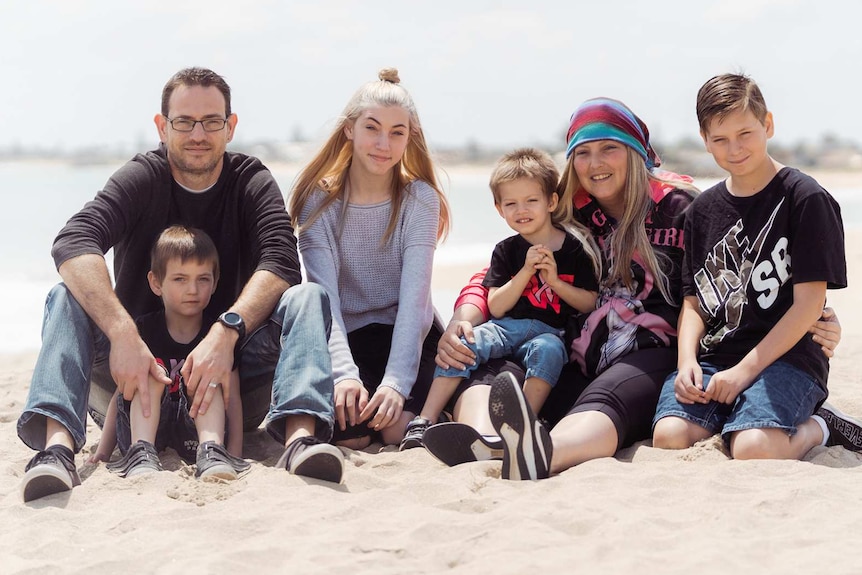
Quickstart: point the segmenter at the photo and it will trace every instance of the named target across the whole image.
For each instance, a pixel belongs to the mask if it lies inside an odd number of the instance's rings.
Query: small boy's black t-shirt
[[[533,276],[519,299],[506,316],[517,319],[534,319],[539,320],[553,327],[564,328],[570,316],[578,312],[558,296],[541,278],[537,271]],[[564,242],[560,249],[554,252],[558,275],[564,282],[589,291],[598,291],[598,282],[594,272],[591,260],[580,242],[567,232]],[[502,241],[495,246],[490,265],[483,282],[484,287],[502,287],[523,268],[527,252],[533,246],[520,235],[514,235]]]

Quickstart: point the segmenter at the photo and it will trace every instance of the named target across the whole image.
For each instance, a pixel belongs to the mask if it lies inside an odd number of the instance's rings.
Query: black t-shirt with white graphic
[[[717,184],[694,200],[686,220],[683,274],[683,293],[687,296],[697,295],[706,325],[706,334],[701,341],[701,359],[722,366],[734,366],[767,335],[793,304],[793,284],[824,280],[830,290],[847,286],[843,225],[838,204],[815,180],[795,169],[784,167],[764,189],[751,197],[735,197],[730,194],[724,182]],[[807,333],[796,345],[780,358],[811,375],[825,388],[828,374],[828,360]]]
[[[553,327],[564,328],[569,317],[577,311],[563,300],[546,284],[542,281],[538,271],[533,276],[519,299],[506,316],[517,319],[534,319],[539,320]],[[558,276],[565,282],[577,287],[594,292],[598,290],[598,282],[594,272],[591,260],[580,242],[567,232],[562,247],[553,253],[557,266]],[[514,235],[502,241],[495,246],[490,265],[483,282],[484,287],[501,287],[511,280],[523,267],[528,250],[532,245],[520,235]]]

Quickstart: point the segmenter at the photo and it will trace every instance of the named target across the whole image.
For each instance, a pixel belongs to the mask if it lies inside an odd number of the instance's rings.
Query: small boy
[[[826,290],[847,287],[842,220],[838,204],[815,180],[797,170],[779,164],[767,153],[767,142],[774,134],[773,118],[757,85],[745,75],[723,74],[707,81],[697,95],[697,115],[706,148],[729,177],[701,194],[690,207],[685,226],[685,252],[682,275],[684,300],[679,320],[678,369],[665,380],[654,421],[654,447],[685,448],[720,431],[732,457],[741,459],[764,458],[800,459],[814,446],[840,440],[840,433],[829,434],[839,424],[837,411],[821,406],[827,395],[828,360],[807,331],[825,307]]]
[[[108,460],[116,442],[109,439],[114,436],[125,456],[106,466],[123,477],[163,470],[157,453],[169,445],[188,463],[196,462],[196,477],[206,479],[234,479],[250,465],[240,458],[242,447],[242,416],[238,372],[234,370],[229,381],[222,384],[230,385],[229,404],[226,409],[220,384],[210,383],[211,402],[206,412],[200,411],[193,420],[189,413],[190,401],[180,372],[187,356],[205,336],[214,321],[203,314],[218,281],[219,265],[217,250],[210,237],[202,230],[173,225],[162,232],[151,251],[151,269],[148,274],[150,289],[163,300],[164,309],[139,317],[136,321],[141,337],[173,383],[167,387],[153,379],[150,380],[150,397],[160,399],[161,409],[144,418],[138,394],[128,402],[116,391],[103,430],[103,438],[92,460]],[[228,427],[228,450],[224,448],[226,411]]]
[[[400,450],[422,446],[423,431],[437,420],[462,379],[489,359],[513,355],[526,367],[525,395],[534,412],[538,412],[548,396],[568,358],[563,339],[564,330],[570,316],[575,312],[587,313],[595,308],[598,286],[598,251],[592,243],[586,230],[576,229],[578,237],[560,227],[567,211],[560,206],[556,189],[560,174],[548,153],[526,147],[503,156],[493,169],[490,182],[496,209],[517,234],[497,243],[483,283],[489,290],[488,305],[493,318],[474,330],[475,343],[461,339],[476,355],[476,363],[464,370],[437,368],[430,392],[421,412],[408,426]]]

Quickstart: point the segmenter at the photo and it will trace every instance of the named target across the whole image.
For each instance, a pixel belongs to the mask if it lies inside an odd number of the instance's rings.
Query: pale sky
[[[684,136],[696,137],[695,96],[700,85],[713,75],[729,71],[746,71],[759,83],[776,120],[777,142],[818,141],[825,133],[862,144],[862,119],[857,107],[862,87],[862,4],[849,0],[625,0],[592,2],[549,0],[318,1],[154,0],[131,2],[108,0],[3,1],[0,24],[2,148],[14,145],[72,148],[81,145],[150,145],[157,141],[152,116],[158,112],[161,87],[176,70],[193,65],[208,67],[225,76],[233,90],[233,107],[239,118],[237,142],[290,138],[296,130],[313,139],[322,139],[355,89],[387,65],[399,68],[403,85],[413,93],[428,139],[432,145],[460,145],[470,141],[497,146],[560,144],[571,112],[585,99],[602,95],[622,100],[647,122],[657,140],[671,141]]]

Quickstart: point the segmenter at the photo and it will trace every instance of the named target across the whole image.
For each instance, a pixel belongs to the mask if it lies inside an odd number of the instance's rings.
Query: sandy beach
[[[163,457],[165,473],[125,480],[83,462],[98,439],[98,429],[90,423],[87,447],[76,459],[84,483],[71,492],[23,505],[18,484],[32,452],[18,440],[15,427],[27,393],[36,353],[4,356],[0,387],[0,573],[208,573],[212,572],[396,574],[407,573],[634,573],[862,573],[854,534],[862,519],[862,457],[838,447],[813,449],[803,461],[732,462],[716,438],[682,451],[661,451],[644,441],[612,457],[583,464],[543,482],[501,481],[498,461],[446,468],[422,449],[402,453],[377,446],[361,452],[347,450],[344,484],[337,486],[294,476],[273,467],[282,449],[261,430],[245,436],[245,456],[253,462],[251,472],[234,483],[214,484],[195,481],[192,470],[170,452]],[[845,336],[832,362],[830,401],[846,412],[862,415],[862,372],[856,362],[862,355],[862,315],[857,304],[862,283],[862,231],[847,234],[847,256],[851,288],[829,293],[829,303],[839,311]],[[459,287],[482,263],[435,270],[435,289]]]

